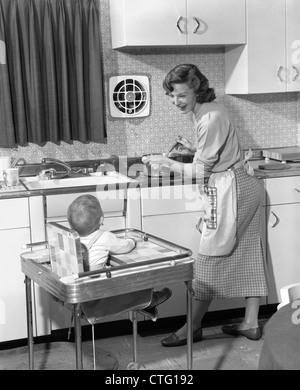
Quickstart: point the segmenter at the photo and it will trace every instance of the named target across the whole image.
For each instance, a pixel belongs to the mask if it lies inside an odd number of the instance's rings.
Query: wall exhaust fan
[[[128,75],[124,76],[114,76],[109,79],[109,95],[111,116],[119,118],[142,117],[148,116],[150,111],[150,96],[149,79],[147,76]]]

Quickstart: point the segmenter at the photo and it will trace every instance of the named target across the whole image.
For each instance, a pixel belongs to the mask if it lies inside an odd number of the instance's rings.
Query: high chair
[[[39,251],[26,252],[21,255],[21,268],[25,276],[28,334],[29,360],[30,368],[33,369],[33,337],[32,314],[31,280],[40,286],[68,308],[72,310],[74,322],[76,353],[76,368],[82,370],[81,318],[85,318],[93,325],[98,319],[120,313],[129,312],[133,327],[133,361],[127,365],[127,369],[138,369],[139,365],[137,361],[137,319],[138,313],[155,321],[157,312],[152,315],[144,310],[151,302],[154,288],[176,283],[184,282],[186,286],[187,322],[187,368],[192,370],[192,347],[193,343],[192,310],[192,297],[194,293],[192,286],[194,261],[191,250],[136,229],[123,229],[113,232],[121,238],[132,237],[137,243],[136,247],[131,253],[120,255],[113,254],[110,259],[110,266],[96,271],[84,272],[82,252],[80,238],[75,231],[53,222],[49,222],[46,226],[47,230],[47,248]],[[34,247],[33,243],[26,247]]]
[[[152,298],[153,288],[143,290],[100,299],[86,301],[79,304],[75,304],[65,303],[58,294],[53,294],[52,298],[59,302],[67,308],[72,311],[72,321],[74,320],[76,346],[76,358],[77,368],[82,368],[81,328],[80,320],[85,319],[92,327],[92,334],[94,369],[96,369],[95,354],[94,326],[96,322],[108,316],[129,312],[129,318],[133,324],[133,362],[129,363],[127,369],[136,369],[140,366],[137,361],[137,323],[138,313],[154,321],[157,319],[157,312],[154,315],[142,310],[150,304]],[[46,224],[47,237],[47,241],[41,243],[25,245],[26,248],[44,245],[48,248],[50,257],[51,271],[61,278],[67,278],[68,276],[81,274],[84,277],[84,252],[85,247],[81,244],[79,236],[77,232],[57,223],[51,222]],[[109,273],[109,267],[106,271]]]

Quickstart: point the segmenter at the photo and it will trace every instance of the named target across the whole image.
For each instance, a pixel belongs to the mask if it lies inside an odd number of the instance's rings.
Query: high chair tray
[[[39,251],[22,253],[21,258],[21,265],[23,273],[47,291],[66,303],[79,303],[138,291],[178,282],[184,282],[193,280],[193,265],[194,261],[191,257],[191,250],[157,237],[135,229],[121,229],[113,232],[120,237],[132,237],[137,241],[137,247],[127,255],[115,255],[110,258],[111,266],[99,271],[93,271],[61,277],[55,274],[48,264],[38,263]],[[45,260],[43,251],[43,259]]]

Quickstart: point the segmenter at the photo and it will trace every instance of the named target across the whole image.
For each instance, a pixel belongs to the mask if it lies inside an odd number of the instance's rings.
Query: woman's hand
[[[192,152],[194,152],[196,151],[196,147],[188,140],[185,138],[181,136],[178,136],[177,139],[178,144],[182,145],[182,147],[179,146],[177,149],[180,150],[186,149]]]
[[[160,165],[165,163],[167,159],[166,158],[165,156],[158,154],[153,154],[155,155],[150,155],[144,156],[142,157],[142,161],[145,165],[149,164],[154,165],[152,164],[156,164]]]
[[[156,154],[152,155],[142,156],[142,162],[146,165],[151,165],[153,169],[157,170],[162,165],[168,165],[167,162],[168,159],[164,156],[159,154]]]
[[[157,165],[162,165],[167,162],[167,158],[163,155],[157,154],[153,154],[155,155],[150,155],[149,158],[149,163],[152,165],[159,164]]]

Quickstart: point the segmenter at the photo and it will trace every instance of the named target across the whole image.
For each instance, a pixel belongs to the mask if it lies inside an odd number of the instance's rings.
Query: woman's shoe
[[[175,347],[182,346],[187,344],[187,338],[181,339],[174,333],[162,340],[161,341],[162,346],[167,347]],[[201,326],[198,330],[193,333],[193,342],[203,341],[202,340],[202,329]]]
[[[237,327],[237,325],[226,325],[222,327],[222,331],[223,333],[235,336],[239,336],[241,335],[251,340],[258,340],[262,337],[262,333],[260,328],[259,327],[248,329],[243,330],[239,330]]]

